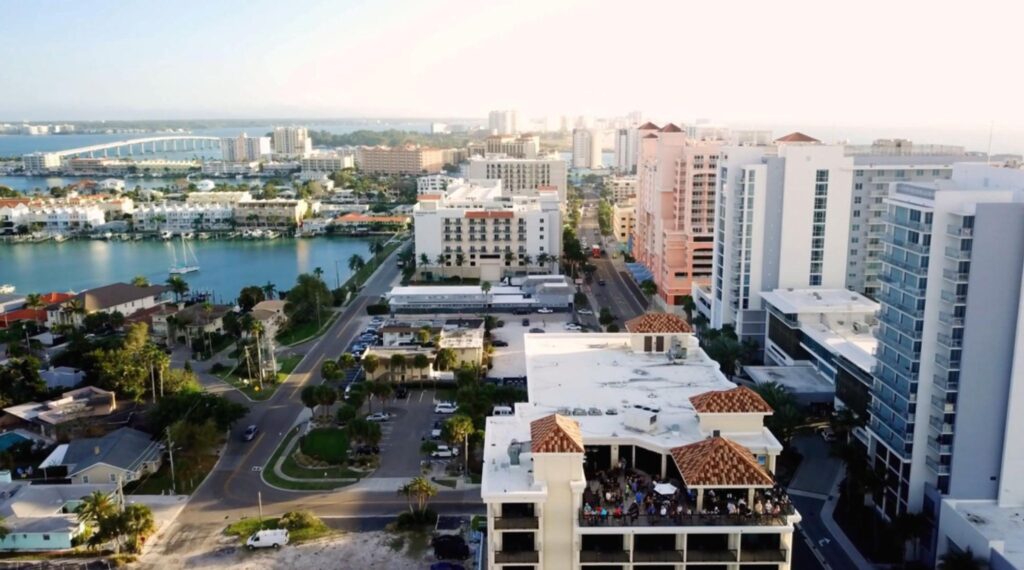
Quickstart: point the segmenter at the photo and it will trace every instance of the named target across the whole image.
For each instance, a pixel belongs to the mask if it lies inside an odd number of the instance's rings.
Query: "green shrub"
[[[427,527],[432,527],[436,524],[437,518],[437,513],[431,509],[428,508],[422,511],[403,512],[398,517],[396,523],[397,530],[412,530]]]
[[[292,531],[308,528],[313,528],[323,525],[322,521],[317,517],[308,511],[292,511],[284,514],[280,519],[279,524],[285,528]]]

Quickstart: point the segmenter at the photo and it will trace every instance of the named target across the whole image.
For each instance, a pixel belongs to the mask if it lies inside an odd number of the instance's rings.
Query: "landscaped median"
[[[274,338],[282,347],[287,347],[299,344],[313,339],[318,337],[326,332],[338,317],[340,313],[336,311],[331,313],[327,320],[319,326],[317,322],[310,322],[288,327]]]
[[[280,517],[262,518],[245,518],[228,526],[225,530],[225,534],[238,537],[243,546],[248,538],[259,530],[288,529],[289,533],[289,543],[293,544],[318,539],[329,535],[333,532],[323,521],[311,513],[304,511],[291,511]]]
[[[376,466],[375,460],[367,460],[359,466],[350,466],[348,455],[348,438],[343,430],[336,428],[319,428],[311,430],[303,440],[300,434],[301,427],[290,431],[262,470],[262,475],[265,482],[278,488],[303,491],[321,491],[338,489],[352,484],[369,475]]]
[[[276,380],[268,380],[264,381],[261,388],[258,382],[249,380],[246,376],[242,375],[242,369],[238,366],[217,371],[211,368],[211,373],[233,386],[252,400],[263,401],[269,399],[280,385],[285,381],[305,355],[298,354],[284,357],[278,360],[278,370]]]

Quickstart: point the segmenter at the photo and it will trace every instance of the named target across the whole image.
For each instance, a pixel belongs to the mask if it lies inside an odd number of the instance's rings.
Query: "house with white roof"
[[[0,541],[0,551],[53,551],[71,549],[76,540],[85,530],[85,524],[77,518],[75,511],[85,497],[97,491],[110,495],[113,501],[117,502],[116,484],[31,485],[20,483],[11,483],[9,479],[0,483],[0,515],[8,532]]]

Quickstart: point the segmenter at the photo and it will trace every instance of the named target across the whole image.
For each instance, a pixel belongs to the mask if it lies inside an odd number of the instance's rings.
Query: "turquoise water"
[[[181,276],[190,284],[192,291],[211,293],[217,302],[231,303],[243,286],[273,283],[280,290],[286,290],[294,284],[298,275],[321,267],[329,287],[334,288],[339,277],[343,283],[351,273],[346,264],[353,253],[369,259],[369,238],[318,237],[302,239],[282,238],[274,240],[193,240],[189,242],[199,261],[200,271]],[[145,241],[133,242],[76,240],[61,243],[47,242],[36,244],[0,244],[0,284],[13,284],[19,293],[58,291],[78,291],[118,281],[130,281],[135,275],[144,275],[153,283],[163,283],[168,277],[168,268],[172,265],[174,243],[180,249],[180,242]]]
[[[14,445],[29,440],[21,435],[14,432],[8,432],[6,433],[0,434],[0,452],[6,451],[9,448]]]

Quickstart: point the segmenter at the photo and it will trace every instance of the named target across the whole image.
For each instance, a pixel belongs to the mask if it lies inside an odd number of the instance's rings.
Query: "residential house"
[[[137,480],[145,474],[157,472],[161,464],[164,446],[158,441],[153,440],[150,435],[132,428],[123,427],[98,438],[81,438],[59,446],[40,464],[40,468],[59,466],[64,466],[67,470],[67,478],[76,484],[100,483],[125,483]]]
[[[40,374],[49,389],[62,388],[71,388],[81,383],[85,380],[85,372],[76,368],[61,366],[56,367],[50,366],[49,368],[41,371]]]
[[[60,398],[41,403],[29,402],[5,408],[0,419],[0,427],[21,425],[46,437],[56,439],[60,434],[62,426],[71,422],[88,418],[111,415],[117,408],[116,395],[112,392],[91,386],[81,388],[63,393]]]
[[[432,370],[431,365],[434,359],[434,349],[420,346],[397,346],[387,347],[375,346],[367,349],[363,356],[363,360],[372,355],[378,358],[380,364],[373,373],[367,372],[366,377],[368,381],[383,379],[398,383],[403,382],[430,379]],[[420,368],[415,366],[414,361],[419,354],[428,357],[428,366]],[[392,367],[392,356],[401,355],[405,359],[402,364]]]
[[[83,320],[86,315],[98,312],[111,314],[117,312],[128,317],[141,310],[153,307],[164,302],[162,297],[168,288],[160,285],[139,287],[128,283],[116,283],[84,291],[62,302],[50,304],[46,309],[48,326],[64,325],[81,326]]]
[[[250,313],[253,319],[263,324],[264,332],[264,337],[273,338],[287,324],[287,317],[284,310],[286,302],[282,300],[265,300],[255,305]]]
[[[85,524],[78,520],[75,511],[85,497],[97,491],[109,494],[116,504],[117,499],[116,486],[111,484],[35,485],[8,482],[0,483],[0,516],[8,532],[0,541],[0,551],[49,551],[66,550],[73,547],[77,538],[85,531]]]

